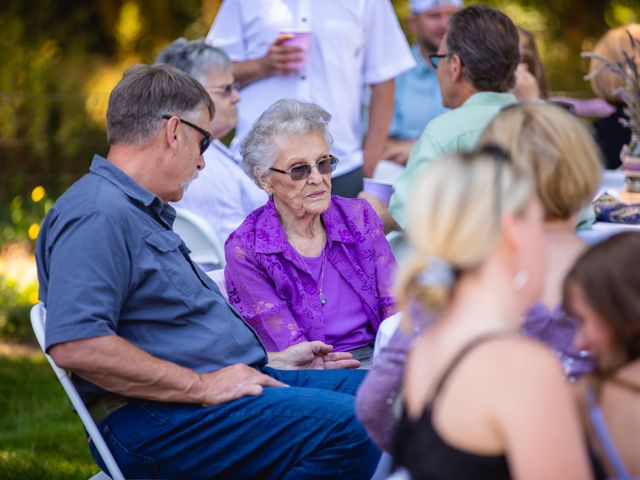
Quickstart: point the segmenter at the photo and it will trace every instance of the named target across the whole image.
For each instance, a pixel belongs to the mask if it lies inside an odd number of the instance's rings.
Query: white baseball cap
[[[421,13],[433,9],[437,7],[447,6],[451,6],[462,7],[463,5],[462,0],[410,0],[411,11],[414,13]]]

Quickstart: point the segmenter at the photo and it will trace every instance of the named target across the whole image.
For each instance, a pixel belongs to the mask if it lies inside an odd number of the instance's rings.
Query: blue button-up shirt
[[[389,135],[394,138],[406,140],[417,139],[421,134],[428,122],[448,110],[443,106],[437,74],[433,67],[426,63],[420,52],[419,45],[414,45],[411,50],[417,64],[414,68],[405,72],[395,79],[395,90],[394,111],[390,128]]]
[[[39,297],[47,306],[46,349],[63,342],[109,335],[118,335],[150,354],[200,372],[210,372],[235,363],[242,363],[258,366],[266,362],[266,352],[255,334],[226,302],[214,282],[190,261],[187,248],[181,239],[171,228],[176,212],[104,158],[95,156],[89,173],[74,184],[56,203],[44,220],[38,240],[36,256],[40,286]],[[101,393],[98,388],[82,381],[78,386],[88,401],[91,394]]]

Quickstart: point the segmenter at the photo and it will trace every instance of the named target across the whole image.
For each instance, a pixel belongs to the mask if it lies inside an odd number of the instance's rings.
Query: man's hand
[[[326,369],[351,369],[360,367],[360,362],[352,357],[351,353],[345,352],[333,352],[333,347],[320,341],[315,341],[311,342],[304,342],[288,347],[285,351],[269,353],[269,366],[273,368],[282,370],[305,369],[319,370]]]
[[[389,138],[387,141],[382,157],[384,159],[392,161],[404,166],[406,164],[410,154],[415,144],[415,140],[396,140]]]
[[[377,197],[367,192],[362,191],[358,194],[358,198],[366,199],[368,202],[383,222],[384,230],[385,234],[397,230],[401,230],[394,218],[390,215],[388,205]]]
[[[523,63],[520,63],[515,72],[515,76],[516,82],[512,92],[520,102],[536,102],[540,100],[540,88],[536,79],[532,72],[529,71],[527,64]]]
[[[293,37],[293,33],[283,33],[278,36],[270,46],[266,54],[260,58],[249,60],[233,62],[233,71],[235,79],[239,81],[242,87],[244,87],[251,83],[266,77],[274,75],[283,75],[293,73],[297,71],[297,64],[303,60],[305,54],[301,48],[296,46],[289,46],[282,44]]]
[[[266,76],[278,74],[287,74],[296,72],[298,68],[290,66],[304,60],[304,52],[300,47],[294,46],[289,46],[283,45],[286,41],[294,37],[292,33],[284,33],[279,35],[271,45],[266,55],[260,59],[262,67]]]
[[[286,385],[244,364],[232,365],[211,373],[199,373],[171,362],[153,356],[120,337],[111,335],[78,340],[57,344],[51,348],[50,353],[55,362],[61,367],[72,371],[87,380],[107,390],[124,396],[162,402],[171,402],[209,405],[216,405],[247,396],[260,394],[265,386],[281,387]]]
[[[256,396],[261,394],[264,386],[279,387],[286,387],[287,385],[272,378],[245,364],[236,364],[211,373],[200,374],[200,388],[202,388],[203,406],[209,406],[221,404],[247,396]]]

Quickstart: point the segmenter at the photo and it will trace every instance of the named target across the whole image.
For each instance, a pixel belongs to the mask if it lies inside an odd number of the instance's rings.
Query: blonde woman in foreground
[[[541,292],[543,247],[543,212],[530,176],[512,164],[505,153],[496,147],[486,147],[474,154],[461,154],[443,159],[428,169],[415,185],[410,209],[409,236],[414,248],[414,257],[405,267],[398,284],[399,298],[408,314],[434,316],[433,324],[417,342],[409,358],[405,379],[405,414],[397,429],[394,456],[398,463],[409,469],[413,479],[446,479],[457,478],[582,479],[591,478],[585,445],[568,386],[564,383],[561,368],[551,352],[537,341],[518,336],[519,319]]]

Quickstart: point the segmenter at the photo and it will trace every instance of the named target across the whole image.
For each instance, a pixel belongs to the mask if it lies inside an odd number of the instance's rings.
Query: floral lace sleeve
[[[225,280],[230,302],[233,307],[237,309],[246,322],[253,327],[268,351],[280,351],[291,345],[307,340],[303,330],[292,315],[286,302],[280,298],[271,279],[277,277],[278,264],[266,261],[262,264],[256,260],[254,253],[245,247],[238,237],[231,237],[225,246],[225,251],[227,262],[225,269]]]
[[[367,202],[364,213],[365,220],[370,226],[370,234],[373,240],[373,261],[375,266],[376,278],[376,285],[379,301],[380,319],[384,319],[398,312],[392,290],[398,265],[384,233],[384,228],[381,220]]]
[[[381,449],[390,452],[392,447],[393,433],[396,422],[394,407],[397,398],[401,391],[406,361],[411,347],[426,326],[426,321],[418,322],[414,321],[413,325],[408,329],[401,325],[385,347],[383,347],[374,359],[374,364],[358,390],[356,398],[356,415],[365,427],[371,438]]]

